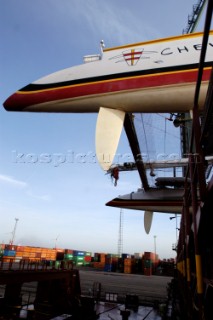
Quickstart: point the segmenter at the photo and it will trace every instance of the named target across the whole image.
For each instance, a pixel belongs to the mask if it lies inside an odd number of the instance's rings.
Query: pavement
[[[80,278],[82,294],[87,296],[99,294],[101,301],[105,301],[107,293],[114,293],[118,300],[113,302],[124,302],[127,294],[138,295],[140,304],[146,305],[157,301],[162,303],[166,301],[167,297],[167,286],[169,282],[171,282],[172,277],[158,276],[152,275],[148,276],[137,274],[129,274],[109,272],[97,271],[88,271],[80,270]]]

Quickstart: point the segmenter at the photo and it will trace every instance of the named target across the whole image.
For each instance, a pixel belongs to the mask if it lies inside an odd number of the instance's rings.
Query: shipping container
[[[104,262],[105,264],[105,260],[106,254],[104,253],[95,253],[94,256],[94,261],[97,262]]]
[[[152,262],[157,261],[159,260],[158,255],[154,253],[150,252],[144,252],[144,260],[151,260]]]
[[[112,270],[112,265],[110,264],[105,264],[104,269],[105,272],[111,272]]]
[[[64,252],[58,252],[57,250],[56,256],[56,260],[64,260]]]
[[[14,257],[4,256],[6,257],[2,257],[2,261],[4,262],[13,263],[15,261],[15,257]]]
[[[104,271],[109,272],[116,272],[117,268],[117,265],[113,264],[105,264],[104,269]]]
[[[153,275],[152,274],[152,268],[144,268],[144,275],[149,276]]]
[[[3,255],[6,256],[11,257],[15,257],[16,253],[16,251],[12,250],[4,249]]]
[[[73,250],[71,249],[65,249],[64,252],[66,254],[73,254]]]
[[[133,266],[135,263],[135,259],[133,258],[126,258],[128,259],[124,259],[124,266],[126,265],[129,266],[127,265]]]
[[[6,244],[5,243],[5,248],[3,249],[11,251],[16,251],[17,247],[16,245]]]
[[[135,260],[135,264],[134,265],[135,271],[133,272],[141,274],[142,272],[142,259],[140,258],[136,259]]]
[[[105,262],[93,262],[93,266],[94,268],[103,270],[105,266]]]
[[[144,268],[152,268],[152,260],[148,259],[144,260]]]
[[[131,258],[131,255],[126,253],[123,253],[121,256],[121,257],[123,260],[129,258]]]
[[[24,250],[24,246],[17,246],[17,247],[16,251],[20,251],[23,252]]]
[[[118,259],[120,258],[116,257],[112,257],[106,256],[105,261],[106,264],[117,264],[118,263]]]
[[[86,252],[84,251],[73,250],[73,255],[76,256],[85,256]]]
[[[84,259],[85,262],[91,262],[92,258],[91,256],[85,256]]]
[[[155,253],[149,252],[144,252],[144,259],[147,260],[147,259],[150,260],[154,260],[155,258]]]
[[[130,265],[124,265],[124,273],[127,274],[131,274],[132,272],[132,266]]]
[[[73,254],[71,253],[65,253],[64,256],[64,260],[73,260]]]
[[[73,261],[82,261],[83,263],[84,259],[84,256],[73,256]]]

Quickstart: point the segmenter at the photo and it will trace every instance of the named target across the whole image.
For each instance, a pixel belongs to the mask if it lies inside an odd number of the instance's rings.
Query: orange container
[[[104,269],[105,263],[103,262],[94,262],[93,265],[94,268],[100,269]]]
[[[130,265],[124,265],[124,273],[127,274],[131,274],[132,272],[132,266]]]

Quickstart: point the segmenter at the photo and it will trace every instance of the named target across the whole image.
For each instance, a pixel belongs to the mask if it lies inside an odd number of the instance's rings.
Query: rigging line
[[[164,130],[159,128],[159,127],[154,126],[149,124],[149,123],[144,121],[144,124],[153,128],[154,129],[158,130],[162,132],[164,132]],[[167,135],[171,136],[179,140],[179,136],[176,136],[176,135],[169,132],[167,132]],[[135,120],[139,122],[140,120],[135,117]]]
[[[147,153],[147,155],[149,163],[151,162],[150,159],[148,147],[147,137],[144,124],[143,118],[143,114],[141,112],[141,117],[142,123],[144,134],[145,141]],[[153,177],[155,176],[152,165],[151,164],[149,165],[150,169],[150,176],[152,177],[152,181],[153,181]]]
[[[142,320],[145,320],[154,310],[154,308],[152,308]]]
[[[143,119],[143,115],[141,112],[141,118],[142,124],[144,135],[145,140],[146,150],[149,163],[150,161],[149,153],[147,139],[145,128]]]
[[[155,172],[156,172],[170,173],[171,172],[171,168],[165,169],[156,169],[155,167]],[[175,167],[176,169],[176,173],[182,173],[182,168],[179,168]]]

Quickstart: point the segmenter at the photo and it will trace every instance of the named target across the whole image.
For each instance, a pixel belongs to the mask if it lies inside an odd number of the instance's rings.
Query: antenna
[[[119,257],[121,256],[123,249],[123,211],[124,210],[120,209],[119,227],[118,243],[118,253]]]
[[[55,239],[54,238],[55,242],[55,249],[57,249],[57,242],[60,235],[59,233]]]
[[[100,43],[101,51],[101,55],[103,55],[103,51],[105,47],[104,40],[101,40]]]
[[[14,245],[13,244],[15,237],[16,230],[17,226],[17,224],[19,220],[18,218],[15,218],[15,223],[14,228],[12,234],[12,238],[10,242],[10,245]]]

